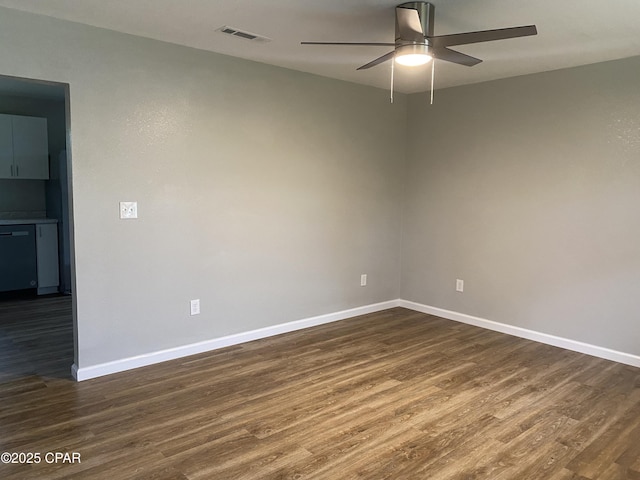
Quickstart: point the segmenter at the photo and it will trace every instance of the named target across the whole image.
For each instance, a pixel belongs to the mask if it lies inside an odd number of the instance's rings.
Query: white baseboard
[[[452,311],[405,300],[398,299],[299,320],[200,342],[86,367],[78,367],[76,364],[72,365],[72,375],[77,381],[81,381],[184,357],[267,337],[346,319],[395,307],[400,307],[452,320],[566,349],[633,366],[640,367],[640,356],[635,355],[527,329]]]
[[[399,306],[399,299],[383,302],[323,315],[317,316],[222,337],[150,353],[86,367],[78,367],[76,364],[72,365],[72,375],[77,381],[81,381],[106,375],[201,353],[254,340],[346,319],[352,317],[380,311]]]
[[[493,321],[457,312],[404,300],[398,300],[397,305],[401,307],[476,326],[558,347],[633,366],[640,367],[640,356],[635,355],[573,340],[527,329]]]

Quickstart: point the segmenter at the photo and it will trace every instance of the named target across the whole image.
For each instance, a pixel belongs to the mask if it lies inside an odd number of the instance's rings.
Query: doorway
[[[26,376],[43,378],[72,379],[71,366],[77,362],[76,322],[74,305],[75,275],[73,263],[73,230],[69,106],[69,84],[0,75],[0,114],[9,133],[0,147],[0,162],[11,163],[12,154],[15,164],[0,176],[0,225],[31,225],[34,237],[32,243],[39,267],[31,284],[3,282],[3,290],[0,294],[0,346],[5,354],[0,356],[0,382],[17,380]],[[18,152],[18,148],[34,150],[44,143],[45,167],[34,174],[13,175],[26,171],[17,163],[33,152]],[[36,125],[39,129],[27,131],[21,130],[23,124]]]

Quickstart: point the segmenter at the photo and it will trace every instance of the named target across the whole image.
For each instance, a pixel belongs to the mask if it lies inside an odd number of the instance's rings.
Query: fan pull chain
[[[395,61],[395,57],[392,58],[391,67],[391,79],[390,96],[390,100],[391,104],[393,104],[394,96],[394,75]]]
[[[431,81],[430,101],[430,104],[433,105],[434,95],[434,84],[435,64],[435,59],[433,59],[432,62]]]

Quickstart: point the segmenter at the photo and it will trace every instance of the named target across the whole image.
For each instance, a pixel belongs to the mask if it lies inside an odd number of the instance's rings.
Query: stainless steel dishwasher
[[[6,291],[35,288],[37,287],[37,275],[35,225],[9,225],[0,227],[0,292]]]

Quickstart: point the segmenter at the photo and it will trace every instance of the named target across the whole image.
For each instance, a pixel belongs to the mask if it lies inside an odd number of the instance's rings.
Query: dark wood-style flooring
[[[502,479],[587,480],[640,479],[640,370],[635,368],[399,308],[240,345],[132,371],[78,383],[67,378],[72,357],[68,298],[0,304],[0,452],[79,452],[80,464],[0,464],[0,479],[221,479]]]

